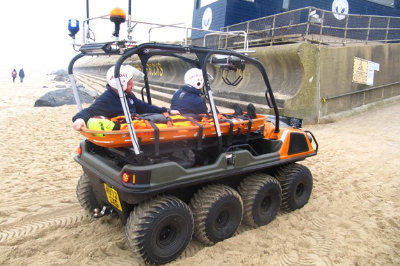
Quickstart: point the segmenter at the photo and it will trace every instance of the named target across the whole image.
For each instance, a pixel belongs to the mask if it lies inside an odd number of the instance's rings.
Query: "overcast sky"
[[[26,73],[45,72],[61,68],[66,68],[70,60],[76,53],[72,47],[72,40],[68,35],[68,19],[73,18],[80,20],[81,31],[76,35],[79,42],[82,37],[82,20],[86,19],[86,0],[0,0],[0,7],[1,12],[0,19],[1,38],[0,45],[0,75],[9,75],[14,67],[18,70],[23,67]],[[193,7],[193,0],[132,0],[132,20],[164,24],[185,23],[184,26],[191,27]],[[109,14],[112,8],[117,7],[124,9],[128,14],[128,0],[89,0],[90,10],[90,17],[96,17]],[[101,31],[97,29],[94,21],[90,23],[95,33],[96,41],[112,41],[113,23],[106,21],[101,22],[106,24],[101,27]],[[148,28],[137,25],[132,34],[134,40],[142,42],[148,39]],[[162,38],[162,30],[154,30],[151,35],[153,40]],[[126,32],[125,25],[121,25],[121,38]],[[181,39],[185,31],[181,32],[173,38]],[[167,36],[171,37],[172,33],[170,29]]]

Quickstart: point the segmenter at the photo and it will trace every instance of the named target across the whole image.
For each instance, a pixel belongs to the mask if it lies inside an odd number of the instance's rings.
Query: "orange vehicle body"
[[[280,149],[280,158],[281,160],[293,158],[306,155],[311,154],[315,152],[315,150],[311,144],[307,134],[302,130],[300,129],[290,127],[286,128],[281,128],[279,132],[277,133],[274,132],[275,128],[275,125],[269,122],[265,122],[264,129],[264,138],[271,139],[281,140],[282,141],[282,145]],[[294,133],[303,134],[306,140],[308,148],[308,151],[293,154],[289,154],[289,147],[291,139],[291,133]]]
[[[314,153],[314,149],[306,133],[299,129],[290,127],[286,128],[281,128],[280,132],[276,133],[274,124],[268,121],[268,115],[257,114],[255,119],[252,119],[251,132],[264,128],[264,139],[282,140],[282,145],[279,153],[282,160],[310,154]],[[109,131],[92,130],[85,127],[80,131],[89,141],[99,146],[110,148],[126,147],[132,145],[132,142],[126,124],[121,124],[121,130]],[[184,121],[180,120],[179,122],[169,123],[165,124],[161,123],[155,123],[159,130],[159,142],[161,143],[194,139],[199,138],[199,126],[188,120]],[[249,119],[234,118],[230,118],[230,123],[225,119],[220,119],[220,127],[222,136],[228,135],[230,130],[230,124],[233,124],[232,134],[247,134],[249,126]],[[142,120],[134,120],[133,125],[135,129],[135,133],[141,144],[149,144],[154,143],[155,139],[154,130],[148,121]],[[289,154],[289,147],[291,139],[291,134],[293,132],[304,135],[307,142],[308,150],[300,153]],[[202,138],[216,137],[217,133],[212,119],[203,119],[200,123],[203,127]],[[222,114],[219,118],[225,118]]]

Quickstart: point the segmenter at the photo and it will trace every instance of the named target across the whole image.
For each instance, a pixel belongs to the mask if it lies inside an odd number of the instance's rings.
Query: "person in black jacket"
[[[77,113],[72,119],[74,129],[79,131],[91,117],[102,116],[109,118],[124,115],[116,84],[116,80],[114,77],[114,66],[107,71],[107,80],[106,91],[99,96],[93,104]],[[130,114],[138,113],[136,114],[151,113],[159,113],[170,112],[170,114],[179,114],[179,112],[175,110],[170,110],[164,107],[158,107],[144,102],[138,99],[132,92],[133,85],[133,79],[141,79],[144,75],[142,72],[131,66],[127,65],[122,65],[120,69],[120,78],[123,89],[125,91]]]
[[[188,70],[185,74],[184,79],[185,84],[181,88],[175,92],[171,101],[171,109],[177,110],[183,114],[204,114],[208,112],[204,103],[202,89],[204,85],[204,80],[202,70],[197,68],[193,68]]]
[[[25,75],[23,68],[22,67],[19,71],[20,82],[23,83],[23,82]]]

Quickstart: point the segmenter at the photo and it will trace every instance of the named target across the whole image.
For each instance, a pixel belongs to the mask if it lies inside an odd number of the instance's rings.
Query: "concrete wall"
[[[301,76],[294,78],[300,83],[297,87],[292,87],[290,97],[284,100],[283,115],[292,116],[303,118],[308,123],[313,123],[318,121],[318,112],[320,100],[319,93],[319,50],[317,46],[309,44],[301,44],[296,47],[296,52],[293,56],[298,57],[298,64],[289,67],[294,68],[298,67],[303,70]]]
[[[377,45],[363,45],[352,47],[322,47],[320,50],[320,84],[319,88],[320,92],[321,104],[319,118],[323,119],[324,117],[352,110],[400,95],[400,79],[399,75],[400,63],[400,44],[381,44]],[[360,58],[380,64],[380,70],[374,72],[374,85],[369,85],[359,84],[352,81],[353,77],[353,71],[354,57]]]

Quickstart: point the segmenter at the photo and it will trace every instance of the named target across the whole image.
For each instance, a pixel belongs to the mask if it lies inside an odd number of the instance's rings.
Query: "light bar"
[[[112,49],[111,44],[111,43],[107,42],[109,43],[93,43],[85,44],[79,48],[82,53],[90,55],[91,54],[95,55],[104,54],[119,54],[119,49]]]
[[[226,68],[232,70],[242,69],[243,70],[245,66],[245,61],[242,59],[238,57],[229,55],[216,55],[211,58],[211,63],[215,64],[223,68]]]

